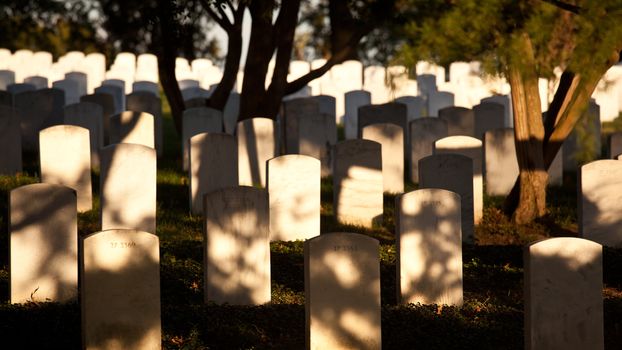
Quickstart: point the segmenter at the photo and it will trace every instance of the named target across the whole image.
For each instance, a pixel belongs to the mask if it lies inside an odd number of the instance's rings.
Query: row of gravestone
[[[85,236],[78,241],[76,192],[62,185],[35,184],[14,189],[10,196],[11,302],[22,302],[36,300],[67,301],[76,298],[79,290],[82,309],[82,329],[85,347],[160,348],[159,238],[151,233],[129,229],[111,229]],[[380,347],[381,339],[379,244],[375,239],[355,233],[329,233],[307,240],[304,249],[306,332],[307,348],[353,348],[376,349]],[[602,248],[598,243],[576,238],[554,238],[530,245],[525,251],[525,338],[528,348],[545,349],[554,346],[603,349]],[[237,187],[213,192],[205,196],[205,300],[221,303],[258,305],[270,301],[270,265],[268,195],[265,190],[248,187]],[[462,304],[462,260],[460,230],[460,199],[456,193],[438,189],[416,190],[398,197],[397,232],[399,299],[403,303]]]

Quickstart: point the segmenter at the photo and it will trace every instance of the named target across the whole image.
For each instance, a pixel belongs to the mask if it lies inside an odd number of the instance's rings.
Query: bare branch
[[[207,12],[224,30],[228,32],[231,25],[228,19],[224,19],[219,16],[213,9],[211,5],[208,0],[200,0],[200,1],[204,8]]]
[[[551,4],[563,10],[565,10],[571,12],[575,14],[579,14],[581,13],[583,9],[581,7],[561,1],[557,0],[541,0],[547,3]]]

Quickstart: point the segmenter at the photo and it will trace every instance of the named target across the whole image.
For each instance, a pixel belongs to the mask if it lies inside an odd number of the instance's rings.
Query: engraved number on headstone
[[[136,243],[132,241],[126,242],[122,242],[112,241],[114,242],[110,242],[110,247],[113,248],[132,248],[136,247]]]

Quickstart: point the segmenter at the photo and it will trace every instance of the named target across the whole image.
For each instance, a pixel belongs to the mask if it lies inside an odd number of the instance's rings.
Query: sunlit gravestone
[[[83,349],[160,349],[162,340],[161,335],[159,240],[155,234],[134,230],[113,229],[94,233],[81,239],[81,247],[83,254],[80,265],[81,273],[81,308]]]
[[[465,155],[473,160],[473,195],[474,223],[478,224],[483,217],[483,166],[482,157],[483,159],[482,142],[478,139],[467,136],[451,136],[437,140],[434,144],[434,154],[445,154],[449,153]]]
[[[410,158],[411,166],[411,170],[410,174],[412,182],[419,183],[419,160],[425,157],[433,154],[434,142],[448,135],[448,131],[447,122],[438,118],[424,117],[415,120],[409,123],[410,129],[410,150],[411,154]]]
[[[365,126],[362,131],[362,138],[368,140],[377,142],[381,144],[382,159],[383,192],[400,193],[404,192],[404,130],[400,127],[396,125],[388,123],[378,123]]]
[[[84,212],[92,209],[92,194],[90,148],[89,131],[81,127],[70,125],[57,125],[40,131],[40,159],[41,181],[45,183],[64,185],[74,189],[77,194],[78,212]]]
[[[276,154],[276,135],[274,121],[268,118],[251,118],[238,123],[236,132],[238,145],[238,161],[239,185],[260,185],[265,187],[265,165],[267,160],[273,158]]]
[[[69,105],[64,108],[64,123],[68,125],[72,125],[84,128],[89,131],[91,162],[91,166],[96,169],[99,169],[100,164],[99,155],[100,148],[103,147],[104,135],[103,110],[101,106],[97,104],[89,102],[80,102],[80,103]]]
[[[142,145],[121,143],[104,147],[101,151],[100,193],[101,197],[101,224],[102,230],[115,229],[133,229],[152,233],[156,233],[156,155],[154,149]]]
[[[221,111],[206,107],[187,108],[183,113],[182,134],[183,169],[188,171],[189,162],[190,139],[195,135],[206,132],[219,133],[223,132],[223,116]]]
[[[457,305],[463,305],[461,214],[460,197],[457,193],[441,189],[421,189],[404,194],[396,198],[397,217],[396,224],[397,254],[398,259],[397,268],[397,278],[399,282],[398,298],[403,304],[410,303]]]
[[[426,157],[420,160],[419,165],[419,189],[434,188],[445,189],[456,193],[460,196],[461,202],[461,212],[462,238],[464,242],[470,242],[473,240],[474,224],[473,217],[474,213],[473,208],[473,172],[472,159],[466,156],[455,154],[440,154]]]
[[[524,279],[525,310],[524,314],[525,334],[525,350],[550,349],[604,349],[603,287],[602,245],[585,239],[566,237],[543,240],[527,246],[524,252],[524,262],[525,266]]]
[[[207,193],[217,190],[238,185],[238,167],[237,144],[234,136],[222,133],[201,133],[190,138],[190,169],[189,173],[190,185],[190,209],[193,214],[199,214],[203,213],[203,196]]]
[[[66,186],[40,183],[18,187],[10,192],[10,221],[9,225],[10,245],[10,303],[41,302],[47,301],[62,302],[74,300],[78,293],[78,243],[77,220],[77,201],[75,191]]]
[[[380,287],[379,243],[376,239],[356,233],[327,233],[304,242],[304,249],[306,349],[381,349],[381,312]]]
[[[287,241],[310,239],[320,234],[321,185],[320,160],[311,157],[302,155],[284,155],[269,160],[267,164],[267,172],[270,207],[270,237],[272,241],[278,240]]]
[[[143,112],[151,114],[154,119],[154,141],[155,147],[158,156],[162,156],[164,147],[163,138],[163,133],[162,110],[161,99],[148,92],[141,91],[132,93],[126,96],[126,108],[128,111]]]
[[[358,225],[371,228],[374,223],[380,224],[382,220],[383,208],[383,185],[381,145],[373,141],[357,139],[338,142],[334,149],[333,178],[333,207],[335,218],[342,223]]]
[[[12,150],[9,152],[3,152],[0,156],[0,175],[8,175],[13,176],[22,171],[22,146],[20,124],[20,118],[17,110],[9,106],[0,105],[0,150]]]
[[[204,269],[205,302],[211,301],[236,305],[257,305],[270,302],[271,298],[270,272],[269,211],[268,195],[266,190],[244,186],[240,186],[215,191],[204,195],[204,216],[205,220],[204,253],[205,262]]]
[[[514,139],[514,130],[510,128],[503,128],[486,131],[484,135],[484,149],[485,167],[486,171],[485,176],[485,189],[487,194],[499,196],[508,195],[512,189],[519,174],[519,170]]]
[[[114,115],[110,117],[110,144],[127,143],[140,144],[151,148],[155,148],[154,129],[154,118],[152,114],[141,112],[127,111],[120,114]]]
[[[622,163],[618,160],[597,160],[584,165],[580,168],[579,179],[578,218],[579,233],[581,237],[597,242],[603,245],[618,247],[622,245],[622,210],[619,193],[622,186]]]

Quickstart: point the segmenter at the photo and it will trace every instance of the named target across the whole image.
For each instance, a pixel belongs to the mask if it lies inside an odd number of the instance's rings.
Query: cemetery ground
[[[517,227],[501,214],[502,197],[486,197],[484,219],[476,229],[476,244],[463,246],[464,305],[460,307],[433,305],[398,305],[396,295],[396,254],[393,218],[395,195],[384,195],[384,225],[371,229],[337,224],[332,216],[332,187],[330,179],[322,179],[322,213],[321,232],[359,232],[380,240],[382,321],[382,346],[387,349],[523,349],[523,245],[546,237],[577,236],[576,211],[576,178],[567,177],[562,187],[550,188],[548,195],[550,205],[548,217],[532,225]],[[262,306],[234,306],[203,303],[203,272],[202,217],[189,215],[188,206],[188,176],[181,169],[179,137],[174,133],[171,118],[165,101],[165,156],[158,160],[157,191],[157,234],[161,240],[160,257],[163,348],[169,349],[302,349],[305,343],[305,328],[303,242],[273,242],[271,248],[272,302]],[[78,302],[66,304],[33,302],[15,305],[9,304],[8,209],[8,194],[11,189],[38,181],[37,159],[32,155],[25,160],[24,175],[0,178],[0,347],[27,349],[61,348],[80,349],[80,307]],[[610,349],[619,348],[622,337],[622,249],[603,248],[605,348]],[[85,235],[99,230],[99,178],[97,173],[93,175],[94,209],[79,215],[79,235]],[[617,121],[604,127],[603,131],[622,130],[622,122]],[[414,184],[407,184],[407,191],[415,189]]]

